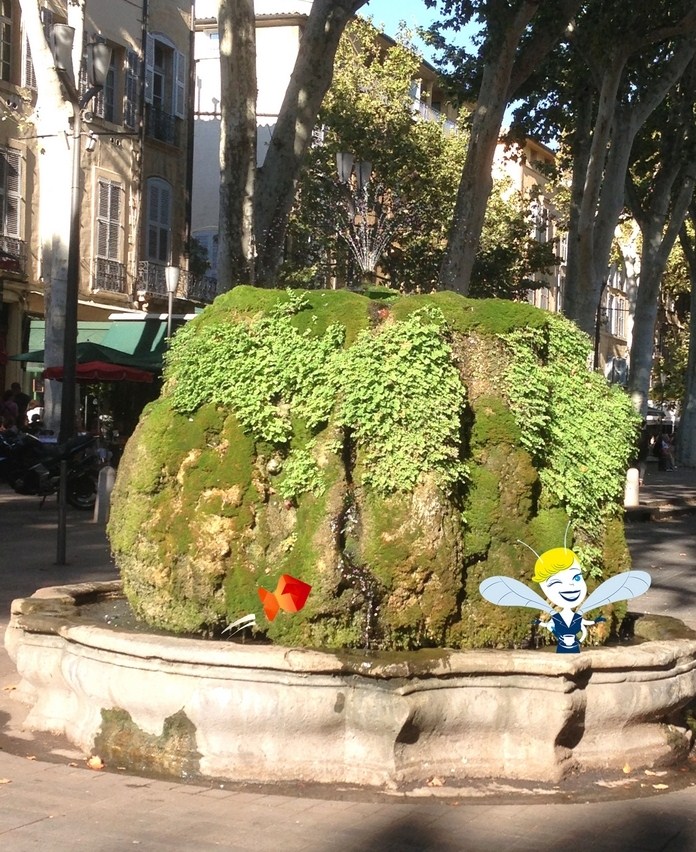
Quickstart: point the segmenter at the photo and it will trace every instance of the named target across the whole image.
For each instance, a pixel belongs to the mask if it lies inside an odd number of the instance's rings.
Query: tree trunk
[[[221,0],[218,15],[220,47],[221,93],[220,184],[220,215],[218,245],[218,291],[223,292],[240,283],[253,283],[254,231],[253,211],[256,171],[256,106],[257,90],[254,0]]]
[[[491,170],[504,113],[507,106],[511,76],[520,39],[538,8],[538,3],[524,3],[506,30],[501,44],[496,46],[496,60],[485,65],[481,87],[473,117],[469,142],[448,237],[447,246],[440,270],[440,283],[443,288],[467,294],[469,290],[471,274],[479,242],[492,185]]]
[[[636,97],[629,107],[618,104],[618,92],[626,61],[619,50],[603,76],[596,121],[592,133],[592,149],[587,166],[581,207],[577,220],[577,231],[569,236],[567,287],[564,313],[590,335],[594,335],[598,304],[603,282],[607,274],[615,229],[624,204],[624,190],[632,146],[637,133],[684,72],[696,49],[692,39],[687,38],[664,64],[663,72],[645,92],[642,98]]]
[[[295,195],[296,184],[303,157],[310,143],[322,101],[332,81],[334,60],[340,37],[351,18],[368,0],[314,0],[302,38],[296,62],[283,102],[263,166],[257,177],[254,209],[257,255],[257,282],[268,285],[274,282],[282,260],[285,237]]]
[[[637,200],[630,191],[627,195],[634,215],[640,225],[643,239],[640,276],[636,302],[630,361],[629,390],[637,411],[646,414],[653,359],[655,330],[661,281],[673,246],[686,218],[694,191],[694,164],[688,163],[681,169],[668,162],[660,168],[650,192],[650,209],[644,212],[637,209]]]
[[[690,310],[690,332],[688,362],[685,380],[685,394],[682,406],[678,435],[676,454],[676,459],[679,466],[688,467],[696,467],[696,249],[692,240],[684,227],[680,233],[680,240],[688,263],[691,287]],[[696,226],[696,210],[692,210],[690,217],[692,226]]]
[[[23,23],[31,52],[37,84],[37,101],[32,121],[36,135],[41,141],[37,158],[38,176],[38,232],[40,275],[43,279],[45,328],[44,367],[63,366],[67,280],[67,263],[70,233],[72,158],[71,122],[73,113],[71,104],[65,100],[44,33],[37,0],[20,0]],[[44,423],[57,434],[60,426],[61,383],[47,380],[45,384],[44,405]],[[79,51],[73,50],[73,59],[81,60],[84,0],[68,5],[68,23],[76,28],[74,44],[81,46]]]
[[[496,19],[497,29],[503,36],[488,44],[481,86],[473,116],[470,139],[459,187],[446,250],[440,270],[440,283],[442,287],[465,294],[469,292],[471,273],[478,248],[486,210],[492,186],[491,170],[505,110],[515,93],[559,40],[568,22],[580,5],[579,0],[554,0],[557,6],[555,20],[538,30],[520,46],[523,35],[528,34],[528,24],[537,13],[543,0],[530,0],[522,3],[505,23],[501,23],[509,12],[508,3],[489,4],[489,31],[493,28],[492,19]]]

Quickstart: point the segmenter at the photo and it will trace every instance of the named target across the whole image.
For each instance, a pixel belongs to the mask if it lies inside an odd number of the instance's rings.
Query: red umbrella
[[[132,367],[109,363],[102,361],[92,361],[76,365],[76,378],[78,382],[114,382],[118,381],[145,382],[152,382],[154,377],[152,372]],[[47,379],[63,381],[63,366],[59,367],[50,367],[44,370],[42,376]]]

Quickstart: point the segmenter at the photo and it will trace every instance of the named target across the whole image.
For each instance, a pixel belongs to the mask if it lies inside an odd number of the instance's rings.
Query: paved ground
[[[63,740],[22,731],[23,706],[11,698],[16,675],[4,651],[0,651],[0,851],[15,852],[45,848],[54,852],[119,852],[130,849],[194,852],[209,850],[328,852],[448,850],[553,852],[580,847],[606,852],[619,850],[685,852],[696,850],[696,787],[691,772],[660,774],[637,773],[623,779],[595,779],[581,789],[536,787],[523,791],[492,783],[483,790],[432,790],[438,797],[402,799],[337,789],[321,791],[293,787],[282,791],[235,789],[219,784],[194,785],[130,776],[117,771],[91,771],[85,767],[85,757]],[[10,601],[45,585],[115,577],[102,528],[71,509],[68,523],[67,566],[56,566],[56,510],[52,502],[39,509],[36,499],[18,497],[0,485],[0,631],[6,626]],[[687,511],[696,504],[696,471],[658,473],[650,469],[641,497],[653,520],[634,520],[626,527],[635,567],[651,571],[654,586],[641,600],[642,611],[678,616],[696,629],[696,516]]]

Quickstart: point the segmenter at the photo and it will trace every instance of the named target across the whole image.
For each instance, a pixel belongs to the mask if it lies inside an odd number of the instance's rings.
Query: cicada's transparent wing
[[[651,584],[651,576],[645,571],[629,571],[614,576],[603,582],[590,594],[577,611],[581,615],[592,610],[613,602],[628,600],[642,594],[647,591]]]
[[[534,609],[540,609],[549,614],[553,615],[555,611],[547,601],[534,591],[518,580],[504,576],[495,576],[483,580],[479,586],[480,595],[493,604],[504,606],[515,606],[528,607]]]

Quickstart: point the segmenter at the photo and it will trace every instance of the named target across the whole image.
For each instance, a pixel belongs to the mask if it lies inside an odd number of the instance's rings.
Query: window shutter
[[[135,128],[137,124],[138,110],[139,105],[138,96],[139,69],[140,64],[138,55],[133,51],[128,51],[126,62],[125,82],[124,91],[125,96],[124,113],[124,124],[129,127]]]
[[[175,115],[180,118],[184,118],[186,111],[186,103],[185,99],[186,89],[186,68],[187,64],[185,55],[177,50],[174,55],[175,59]]]
[[[119,241],[121,213],[121,197],[122,187],[120,183],[100,179],[98,183],[97,251],[97,256],[110,260],[119,261]]]
[[[146,34],[145,59],[145,90],[144,94],[145,102],[151,104],[153,100],[154,74],[154,53],[155,41],[152,35]]]
[[[20,238],[20,211],[21,207],[20,176],[20,154],[15,151],[4,151],[3,155],[4,163],[4,190],[5,200],[3,222],[3,235]]]

